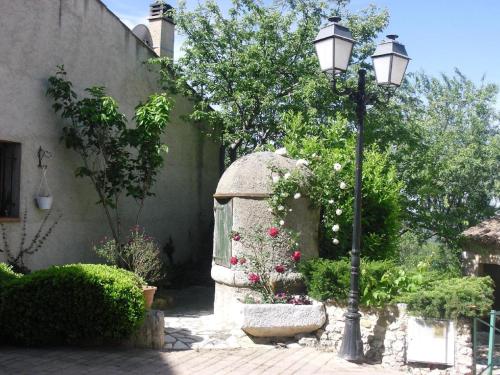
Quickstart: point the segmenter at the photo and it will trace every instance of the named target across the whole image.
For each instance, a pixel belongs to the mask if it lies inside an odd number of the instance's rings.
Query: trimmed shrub
[[[2,291],[6,284],[13,280],[15,280],[22,276],[21,275],[16,273],[12,270],[12,267],[4,263],[0,263],[0,292]]]
[[[0,317],[4,327],[4,336],[10,342],[29,345],[94,344],[117,342],[130,336],[141,324],[145,311],[140,279],[131,272],[104,265],[76,264],[64,266],[55,266],[48,269],[34,272],[9,283],[2,294]]]
[[[493,282],[490,277],[465,277],[461,278],[453,278],[431,282],[425,289],[421,289],[417,291],[406,294],[400,299],[408,305],[408,310],[411,314],[430,318],[445,319],[455,319],[459,317],[473,317],[486,315],[490,310],[493,303]]]

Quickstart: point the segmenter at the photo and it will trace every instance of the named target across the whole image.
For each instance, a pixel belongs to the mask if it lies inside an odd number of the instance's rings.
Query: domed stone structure
[[[258,228],[268,228],[277,221],[270,209],[267,199],[272,195],[273,168],[286,172],[299,171],[306,179],[311,173],[308,168],[302,165],[297,166],[297,161],[271,152],[257,152],[238,159],[228,168],[219,181],[214,198],[215,227],[214,232],[214,247],[212,269],[211,275],[215,282],[215,291],[214,312],[218,321],[234,325],[234,317],[238,315],[236,311],[238,300],[248,291],[249,281],[244,273],[230,268],[230,258],[244,253],[245,249],[242,241],[236,241],[231,238],[231,232],[247,233]],[[318,239],[319,209],[313,208],[307,196],[296,199],[292,197],[287,205],[293,210],[287,213],[284,226],[295,231],[299,234],[299,248],[304,258],[318,257]]]

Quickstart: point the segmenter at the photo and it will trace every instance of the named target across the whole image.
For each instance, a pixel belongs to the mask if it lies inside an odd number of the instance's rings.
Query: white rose
[[[292,175],[288,172],[284,174],[284,178],[287,179]]]
[[[286,156],[287,155],[287,151],[285,147],[281,148],[280,148],[275,151],[275,153],[282,156]]]
[[[340,184],[340,188],[342,189],[346,189],[347,187],[346,183],[345,182],[341,182]]]
[[[304,159],[298,159],[296,163],[296,166],[305,166],[309,165],[308,161]]]
[[[334,170],[338,172],[338,170],[339,172],[342,168],[341,164],[337,163],[335,163],[334,166]]]
[[[341,209],[337,209],[336,211],[336,215],[340,216],[342,214],[342,210]]]
[[[278,211],[283,211],[284,209],[284,207],[280,205],[279,207],[278,205]]]
[[[298,192],[294,194],[294,199],[298,199],[301,198],[301,194]]]
[[[284,220],[280,220],[279,224],[282,226],[285,224]]]
[[[273,183],[278,183],[280,179],[280,176],[279,175],[275,175],[273,176],[272,177]]]
[[[332,200],[331,198],[328,202],[329,204],[333,204],[334,202],[333,198]]]
[[[338,224],[335,224],[332,228],[332,229],[334,232],[338,232],[340,228]]]
[[[335,238],[333,240],[333,244],[336,245],[340,244],[339,243],[339,240]]]

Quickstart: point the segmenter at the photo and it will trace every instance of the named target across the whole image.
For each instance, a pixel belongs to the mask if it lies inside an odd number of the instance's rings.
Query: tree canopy
[[[190,12],[182,1],[175,15],[178,31],[186,37],[183,47],[183,54],[174,66],[176,87],[189,95],[196,95],[198,100],[191,118],[195,120],[205,120],[223,130],[217,133],[223,143],[230,151],[230,161],[266,143],[279,143],[283,137],[282,118],[288,112],[301,113],[306,119],[314,118],[318,125],[334,113],[343,109],[342,103],[333,97],[328,79],[319,73],[319,67],[312,42],[326,16],[334,13],[343,15],[358,42],[353,54],[353,69],[374,51],[374,39],[388,23],[388,13],[372,6],[356,14],[349,13],[346,6],[348,2],[344,0],[335,1],[331,7],[319,0],[281,0],[265,6],[261,1],[245,0],[232,0],[232,5],[227,12],[223,12],[215,0],[209,0]]]

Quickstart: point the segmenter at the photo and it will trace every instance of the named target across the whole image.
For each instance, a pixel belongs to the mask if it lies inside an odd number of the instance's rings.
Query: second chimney
[[[163,1],[156,1],[150,5],[149,28],[151,35],[153,44],[153,48],[157,55],[163,57],[168,57],[173,59],[174,53],[174,34],[175,28],[173,20],[168,12],[174,8]]]

